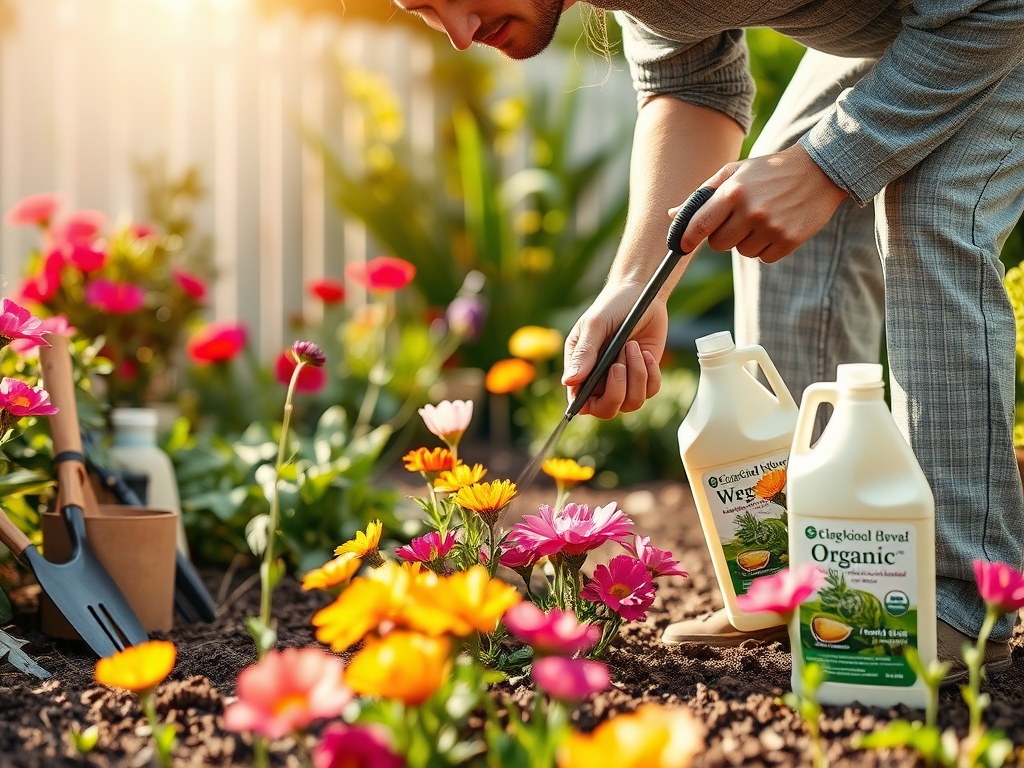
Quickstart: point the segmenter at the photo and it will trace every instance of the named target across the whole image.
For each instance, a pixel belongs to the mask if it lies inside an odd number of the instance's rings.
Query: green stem
[[[487,564],[488,574],[492,579],[496,572],[499,560],[499,554],[496,550],[495,544],[494,525],[488,522],[488,560]]]
[[[152,689],[142,694],[142,705],[151,729],[151,739],[162,768],[172,768],[172,757],[173,741],[165,744],[161,736],[165,727],[158,721],[153,690]]]
[[[264,737],[259,735],[254,735],[253,740],[254,764],[255,768],[268,768],[269,764],[269,752],[267,743]]]
[[[968,702],[970,711],[970,728],[969,733],[973,736],[979,733],[981,726],[981,719],[985,707],[982,703],[980,691],[982,671],[987,641],[990,634],[1000,616],[999,611],[989,606],[976,643],[976,652],[972,660],[974,662],[968,664],[969,676],[969,687],[972,693],[972,701]]]
[[[563,489],[559,483],[558,493],[556,498],[555,509],[556,513],[562,510],[564,504],[568,497],[568,489]]]

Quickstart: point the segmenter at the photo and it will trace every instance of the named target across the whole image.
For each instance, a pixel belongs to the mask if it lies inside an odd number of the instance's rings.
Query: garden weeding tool
[[[715,190],[709,187],[703,187],[691,195],[676,213],[668,231],[667,242],[669,250],[622,323],[601,354],[597,362],[582,384],[576,396],[566,409],[563,417],[545,444],[521,473],[516,482],[517,488],[524,488],[533,482],[545,458],[557,442],[569,422],[584,406],[598,384],[604,380],[611,366],[616,360],[632,332],[685,253],[681,251],[681,239],[692,217],[711,197]]]

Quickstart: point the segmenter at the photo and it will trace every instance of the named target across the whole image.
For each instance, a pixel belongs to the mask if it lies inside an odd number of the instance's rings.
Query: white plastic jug
[[[818,693],[821,703],[846,704],[856,701],[872,706],[926,706],[926,689],[902,655],[906,646],[915,646],[925,665],[936,658],[936,611],[934,501],[925,475],[885,404],[881,364],[838,365],[836,383],[816,383],[804,391],[789,466],[790,559],[794,568],[811,561],[828,576],[821,590],[797,609],[789,629],[793,654],[792,688],[800,693],[803,664],[815,661],[823,667],[827,678]],[[831,403],[835,409],[818,442],[810,446],[817,412],[822,403]]]
[[[701,374],[695,399],[679,430],[680,453],[698,511],[730,623],[743,632],[782,624],[784,619],[776,614],[743,612],[736,604],[736,595],[746,593],[755,578],[773,574],[788,566],[788,543],[786,493],[787,465],[798,409],[784,382],[762,346],[736,347],[727,330],[696,339]],[[749,362],[759,365],[774,393],[761,384],[746,366]]]

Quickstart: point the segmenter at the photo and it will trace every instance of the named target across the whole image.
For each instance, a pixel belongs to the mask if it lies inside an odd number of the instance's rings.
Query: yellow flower
[[[480,482],[488,471],[480,464],[475,464],[472,468],[465,464],[460,463],[451,470],[442,472],[434,482],[434,490],[455,493],[463,488]]]
[[[302,586],[303,590],[311,590],[316,589],[327,590],[348,583],[358,570],[361,564],[360,558],[354,552],[347,552],[326,563],[320,568],[309,572],[303,577]]]
[[[350,553],[367,560],[368,564],[377,568],[383,561],[378,554],[379,542],[382,531],[382,524],[380,520],[376,520],[369,523],[365,533],[361,531],[357,533],[355,538],[337,547],[334,554],[338,556]]]
[[[483,565],[476,565],[469,569],[438,580],[427,589],[418,590],[407,612],[411,625],[435,635],[439,630],[459,636],[466,636],[475,630],[484,633],[493,632],[499,620],[509,608],[519,602],[521,598],[516,589],[497,578],[491,578]]]
[[[524,326],[515,331],[510,338],[508,344],[510,353],[515,357],[534,362],[547,360],[557,356],[562,352],[563,339],[561,333],[555,329],[536,326]]]
[[[493,394],[508,394],[524,387],[533,381],[536,375],[535,367],[525,360],[514,358],[499,361],[493,364],[486,375],[485,380],[486,389]]]
[[[359,694],[398,700],[409,706],[417,706],[427,700],[444,682],[451,670],[450,642],[446,637],[434,638],[417,633],[398,630],[392,632],[383,638],[368,638],[364,648],[350,661],[345,674],[345,681],[353,691]]]
[[[595,472],[594,468],[581,466],[573,459],[552,458],[544,461],[541,467],[544,473],[555,479],[560,488],[564,487],[568,488],[575,484],[589,480],[593,477]]]
[[[103,685],[126,689],[139,694],[147,692],[163,681],[173,668],[176,657],[176,648],[172,642],[156,640],[129,647],[107,658],[100,659],[95,666],[95,679]]]
[[[478,513],[489,525],[493,525],[497,520],[499,513],[518,495],[515,483],[509,480],[502,480],[491,483],[482,482],[460,489],[455,495],[455,501],[464,508]]]
[[[408,452],[403,458],[406,470],[411,472],[436,473],[453,469],[454,465],[454,457],[449,449],[437,447],[433,449],[421,448]]]
[[[780,492],[782,491],[786,484],[787,474],[786,469],[779,469],[764,474],[754,487],[754,493],[757,497],[770,500]]]
[[[663,707],[656,704],[643,704],[633,713],[616,716],[598,726],[591,734],[572,733],[558,754],[558,768],[589,768],[601,764],[612,765],[618,768],[688,768],[704,746],[702,729],[688,709]]]

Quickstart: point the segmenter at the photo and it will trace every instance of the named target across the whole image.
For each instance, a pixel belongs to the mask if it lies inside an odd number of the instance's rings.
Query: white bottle
[[[793,661],[792,686],[799,694],[803,665],[812,661],[822,665],[827,677],[817,696],[825,704],[848,704],[854,701],[873,706],[926,706],[926,689],[901,654],[906,645],[915,646],[922,662],[926,665],[936,658],[936,610],[934,500],[925,475],[884,402],[881,364],[838,365],[837,382],[813,384],[804,391],[789,466],[790,555],[793,568],[810,561],[829,576],[825,585],[796,611],[790,627]],[[818,442],[810,444],[819,405],[830,402],[835,409]]]
[[[111,422],[113,429],[113,443],[110,451],[123,469],[146,476],[147,480],[146,507],[154,509],[172,510],[178,514],[177,548],[183,554],[188,556],[188,547],[182,520],[177,483],[171,459],[157,444],[157,431],[158,415],[155,410],[146,408],[116,408],[111,411]]]
[[[736,594],[745,594],[755,578],[771,575],[788,566],[788,540],[785,484],[788,459],[798,407],[764,349],[758,345],[737,349],[728,331],[696,339],[701,374],[694,401],[679,430],[680,452],[708,545],[729,621],[738,630],[751,631],[784,623],[783,617],[772,613],[747,613],[736,606]],[[775,394],[762,385],[746,366],[757,362]]]

